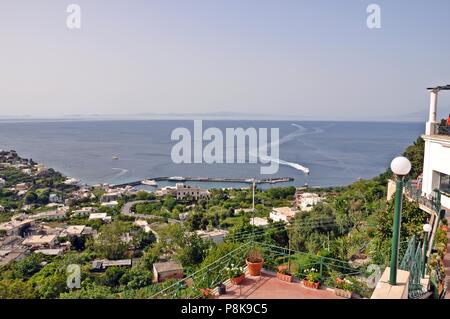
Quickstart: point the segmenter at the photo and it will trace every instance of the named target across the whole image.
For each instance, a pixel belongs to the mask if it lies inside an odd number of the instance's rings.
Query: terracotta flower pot
[[[244,280],[245,278],[245,274],[243,274],[238,277],[230,278],[232,284],[236,285],[240,285]]]
[[[293,281],[293,277],[292,275],[284,274],[279,272],[278,271],[276,275],[277,279],[278,279],[282,281],[288,282],[292,282]]]
[[[247,259],[246,258],[246,263],[248,267],[248,271],[250,276],[260,276],[261,270],[264,263],[264,259],[260,259],[262,260],[259,262],[251,262]]]
[[[302,280],[302,284],[306,287],[315,289],[319,289],[320,285],[320,282],[311,282],[307,280]]]

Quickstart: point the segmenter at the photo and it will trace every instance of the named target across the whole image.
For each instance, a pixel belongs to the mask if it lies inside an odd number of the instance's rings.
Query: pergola
[[[445,85],[433,87],[426,88],[430,93],[430,104],[429,119],[426,126],[426,135],[430,135],[434,134],[437,121],[436,116],[437,118],[437,103],[438,93],[443,90],[450,90],[450,84]]]

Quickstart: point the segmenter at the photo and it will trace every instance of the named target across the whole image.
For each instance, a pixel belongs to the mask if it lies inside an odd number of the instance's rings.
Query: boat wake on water
[[[265,148],[283,144],[298,138],[304,135],[322,133],[323,130],[319,128],[314,128],[314,130],[310,131],[304,127],[298,124],[292,123],[291,125],[297,128],[297,130],[291,133],[268,145],[265,145]],[[269,161],[277,163],[283,165],[289,166],[306,174],[310,174],[310,169],[298,163],[291,162],[269,156],[258,154],[252,150],[249,152],[251,156],[258,158],[263,161]]]
[[[112,168],[112,170],[120,171],[115,175],[114,174],[113,178],[117,178],[122,176],[128,173],[129,171],[129,170],[121,168]]]

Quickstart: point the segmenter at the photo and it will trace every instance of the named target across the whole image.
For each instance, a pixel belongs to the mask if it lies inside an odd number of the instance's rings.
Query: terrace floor
[[[290,283],[278,280],[275,273],[264,270],[261,273],[261,277],[253,277],[247,275],[243,283],[239,286],[235,285],[227,287],[227,292],[223,295],[216,296],[216,299],[344,299],[335,295],[334,292],[326,289],[316,289],[303,287],[301,283],[297,281]]]

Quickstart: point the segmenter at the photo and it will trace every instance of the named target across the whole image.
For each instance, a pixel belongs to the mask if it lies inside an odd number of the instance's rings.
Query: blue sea
[[[232,120],[216,121],[203,121],[203,128],[216,127],[225,132],[225,128],[279,128],[280,136],[279,156],[282,161],[302,165],[311,171],[307,177],[303,172],[288,165],[280,165],[278,173],[274,175],[260,175],[260,164],[174,164],[171,158],[171,150],[176,141],[171,140],[172,129],[184,126],[193,132],[193,120],[131,120],[124,121],[0,121],[0,149],[15,149],[22,156],[44,164],[88,184],[105,183],[115,184],[162,176],[182,176],[246,178],[293,177],[295,182],[277,184],[301,186],[307,183],[311,186],[330,186],[347,185],[360,178],[371,178],[381,173],[388,167],[391,160],[398,155],[419,136],[423,133],[424,123],[339,122],[289,121],[237,121]],[[192,183],[204,187],[241,187],[246,185],[229,183]]]

